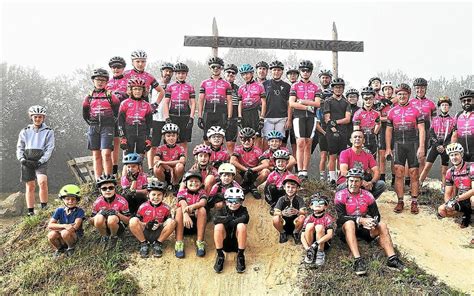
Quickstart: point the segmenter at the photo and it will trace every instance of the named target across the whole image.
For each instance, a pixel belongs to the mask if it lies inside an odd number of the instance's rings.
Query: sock
[[[405,178],[405,186],[410,186],[410,179],[409,178]]]
[[[32,213],[33,215],[34,211],[34,208],[28,208],[28,213]]]
[[[41,202],[41,209],[45,209],[47,206],[47,202],[45,203]]]
[[[355,260],[357,260],[361,258],[360,254],[358,257],[354,257]]]
[[[146,244],[148,242],[145,240],[143,241],[141,241],[140,244]]]
[[[326,173],[324,172],[320,172],[320,179],[326,179]]]
[[[403,196],[399,197],[401,196],[398,197],[398,202],[403,202]]]
[[[380,176],[380,180],[385,181],[385,174],[381,174]]]
[[[336,181],[336,177],[337,177],[336,171],[329,171],[329,173],[330,181],[334,181],[332,180]]]
[[[116,175],[118,171],[118,165],[113,165],[113,174]]]
[[[412,196],[411,199],[412,203],[417,203],[417,196]]]
[[[224,253],[222,248],[218,249],[216,249],[218,257],[224,257]]]
[[[239,247],[238,251],[237,256],[243,256],[244,254],[245,249],[240,249]]]
[[[388,261],[390,261],[398,257],[396,256],[398,255],[393,254],[395,255],[393,255],[389,257],[388,256]]]

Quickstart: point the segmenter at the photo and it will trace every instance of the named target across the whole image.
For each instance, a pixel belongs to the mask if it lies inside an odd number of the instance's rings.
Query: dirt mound
[[[215,249],[213,241],[213,223],[208,223],[205,236],[207,255],[203,258],[196,257],[194,237],[185,237],[185,243],[186,259],[177,259],[174,255],[174,237],[165,243],[164,257],[142,259],[135,255],[135,263],[130,265],[125,272],[130,273],[138,280],[143,294],[194,295],[301,295],[295,286],[298,266],[301,260],[301,246],[295,246],[292,240],[285,244],[278,244],[278,236],[272,224],[267,205],[264,201],[247,196],[245,204],[250,214],[250,220],[248,230],[248,245],[245,253],[247,270],[242,274],[238,274],[235,269],[236,255],[232,253],[226,255],[224,270],[221,274],[216,274],[213,269],[215,258]]]
[[[474,249],[469,248],[469,243],[472,233],[472,227],[462,229],[456,224],[452,218],[446,218],[441,220],[437,219],[432,210],[422,206],[418,215],[411,214],[409,209],[410,201],[406,195],[404,212],[396,215],[393,211],[397,200],[394,192],[386,192],[376,201],[380,210],[382,218],[389,226],[393,240],[398,249],[409,258],[414,260],[417,264],[428,272],[447,284],[462,291],[470,294],[474,294],[473,268]]]

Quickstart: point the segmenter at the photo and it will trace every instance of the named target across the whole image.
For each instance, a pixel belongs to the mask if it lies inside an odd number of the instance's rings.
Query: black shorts
[[[333,132],[327,132],[326,134],[326,138],[328,146],[328,151],[330,155],[339,155],[343,150],[347,149],[347,134],[343,132],[339,132],[339,136],[335,137]]]
[[[316,118],[314,117],[304,117],[300,118],[294,118],[293,121],[293,128],[296,139],[303,138],[313,138],[316,131]]]
[[[109,149],[113,150],[114,126],[108,126],[90,125],[87,133],[88,139],[88,150],[96,150]]]
[[[328,145],[327,141],[326,136],[318,131],[318,135],[320,151],[323,152],[328,152]]]
[[[294,132],[295,131],[291,128],[292,129],[286,130],[285,135],[285,137],[282,142],[286,145],[288,142],[288,138],[289,140],[291,145],[292,145],[296,144],[296,140]]]
[[[246,127],[250,127],[256,131],[256,135],[257,137],[261,137],[261,130],[257,127],[259,127],[259,118],[260,120],[259,113],[259,109],[257,108],[254,108],[250,109],[243,109],[242,112],[242,128]]]
[[[191,129],[187,129],[186,127],[189,121],[189,115],[178,116],[170,114],[170,117],[171,121],[179,127],[179,134],[178,143],[191,142],[192,128]]]
[[[209,197],[205,207],[206,207],[207,212],[210,213],[210,211],[209,210],[215,207],[216,204],[220,202],[224,202],[225,199],[224,198],[222,194],[216,194],[215,196]]]
[[[163,121],[152,121],[152,145],[153,147],[157,147],[161,145],[162,133],[162,129],[165,124],[165,122]]]
[[[435,146],[431,147],[428,153],[426,160],[427,162],[434,163],[436,159],[438,156],[439,154],[441,157],[441,165],[444,166],[448,166],[449,162],[449,157],[445,150],[444,152],[440,154],[437,150]]]
[[[369,230],[362,227],[357,227],[356,230],[356,237],[364,240],[369,243],[376,239],[376,237],[372,237],[370,236],[370,232]],[[342,230],[342,226],[337,228],[339,229],[337,230],[339,238],[344,242],[346,243],[346,240],[344,232]]]
[[[207,132],[210,127],[215,126],[219,126],[224,129],[227,118],[227,112],[214,112],[207,110],[205,110],[203,116],[204,126],[204,130],[203,139],[207,141]]]
[[[378,149],[381,150],[386,150],[386,142],[385,138],[386,130],[386,124],[382,123],[381,128],[379,134]]]
[[[121,236],[125,231],[126,227],[125,223],[121,220],[120,220],[118,224],[119,226],[117,233],[117,236]],[[110,235],[111,234],[110,230],[107,224],[106,229],[108,235]]]
[[[183,235],[193,235],[197,233],[197,217],[193,215],[194,216],[190,216],[191,220],[192,218],[193,226],[190,228],[184,227]]]
[[[226,235],[226,236],[223,242],[223,250],[226,252],[237,252],[238,250],[238,244],[236,231],[236,227],[231,228],[225,227]]]
[[[145,194],[141,193],[136,193],[133,195],[123,195],[127,201],[129,206],[129,210],[131,214],[135,214],[138,210],[141,204],[147,201],[147,197]]]
[[[42,165],[35,169],[27,167],[23,165],[21,165],[21,180],[22,182],[26,182],[33,181],[37,179],[37,175],[47,175],[47,163],[42,164]]]
[[[225,134],[225,138],[226,142],[235,142],[237,141],[238,129],[237,118],[234,118],[230,121],[228,129],[226,129]]]
[[[408,162],[408,167],[411,168],[416,168],[420,165],[419,164],[417,156],[418,144],[417,142],[408,142],[404,143],[396,143],[395,142],[393,151],[394,159],[394,164],[396,165],[400,165],[405,166],[405,163]]]
[[[127,144],[128,146],[126,150],[126,154],[136,152],[134,153],[143,154],[145,151],[145,141],[147,137],[146,132],[145,126],[143,125],[133,125],[131,126],[125,126],[125,133],[127,140]]]
[[[162,225],[155,230],[154,231],[149,229],[145,227],[145,228],[143,232],[144,235],[146,240],[150,243],[157,241],[157,240],[161,234],[162,230],[163,230],[163,226]]]
[[[285,222],[285,225],[283,225],[283,230],[284,228],[285,233],[289,234],[293,234],[293,233],[295,229],[295,225],[294,221],[299,217],[297,216],[293,216],[289,217],[282,217]]]

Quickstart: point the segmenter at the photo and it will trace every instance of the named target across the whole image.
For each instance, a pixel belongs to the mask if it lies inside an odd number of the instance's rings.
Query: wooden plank
[[[334,51],[332,52],[333,58],[333,78],[338,78],[338,51]],[[334,21],[333,23],[333,25],[332,36],[334,41],[337,41],[338,39],[338,35],[336,26]]]
[[[214,16],[213,20],[212,29],[212,34],[214,38],[214,42],[217,42],[218,35],[218,31],[216,19]],[[218,55],[218,47],[213,47],[212,49],[212,53],[214,57],[217,57]]]
[[[201,47],[219,47],[242,48],[276,49],[305,50],[332,51],[361,52],[364,50],[363,41],[320,40],[300,39],[276,38],[243,37],[228,37],[220,36],[216,37],[212,36],[184,36],[184,46]]]

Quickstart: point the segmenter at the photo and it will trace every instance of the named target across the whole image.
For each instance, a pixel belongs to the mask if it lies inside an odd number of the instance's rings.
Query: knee
[[[342,227],[346,232],[349,231],[355,231],[356,227],[355,222],[351,220],[350,221],[346,221],[343,225]]]
[[[323,234],[325,230],[323,226],[321,225],[316,225],[315,228],[315,232],[318,234]]]
[[[265,177],[269,175],[270,171],[267,169],[263,169],[260,173],[261,176],[265,176]]]
[[[382,235],[385,235],[389,233],[389,230],[387,224],[384,222],[379,222],[378,226]]]
[[[274,225],[275,225],[279,224],[278,225],[282,223],[282,220],[280,216],[276,215],[277,216],[274,216],[272,220]]]
[[[175,167],[175,170],[183,170],[184,169],[184,165],[181,163],[177,163]]]
[[[47,178],[39,178],[38,183],[38,185],[42,188],[46,188],[48,183],[47,182]]]
[[[215,224],[214,231],[217,232],[221,233],[225,231],[225,229],[224,224],[217,224],[216,226]]]
[[[29,192],[34,192],[35,188],[35,181],[28,181],[30,182],[26,182],[26,190]]]
[[[237,226],[236,230],[238,234],[239,233],[246,232],[247,230],[247,225],[243,223],[239,223]]]
[[[104,225],[106,220],[104,216],[100,214],[97,214],[94,218],[94,224],[97,228],[97,226],[101,226]]]
[[[49,241],[59,238],[59,235],[57,231],[50,231],[47,236]]]
[[[118,224],[119,222],[119,218],[115,215],[111,216],[110,215],[107,219],[107,225],[111,225]]]
[[[62,230],[60,233],[60,234],[63,239],[67,239],[71,238],[72,234],[71,232],[66,230]]]
[[[175,220],[171,219],[169,219],[169,221],[167,223],[167,227],[171,227],[169,228],[174,229],[176,227],[177,223]]]
[[[204,207],[202,207],[196,210],[196,212],[197,216],[202,218],[204,217],[205,219],[207,215],[206,208]]]
[[[136,228],[139,224],[140,226],[140,220],[136,217],[134,217],[130,219],[129,224],[129,226],[132,230],[132,228]]]

